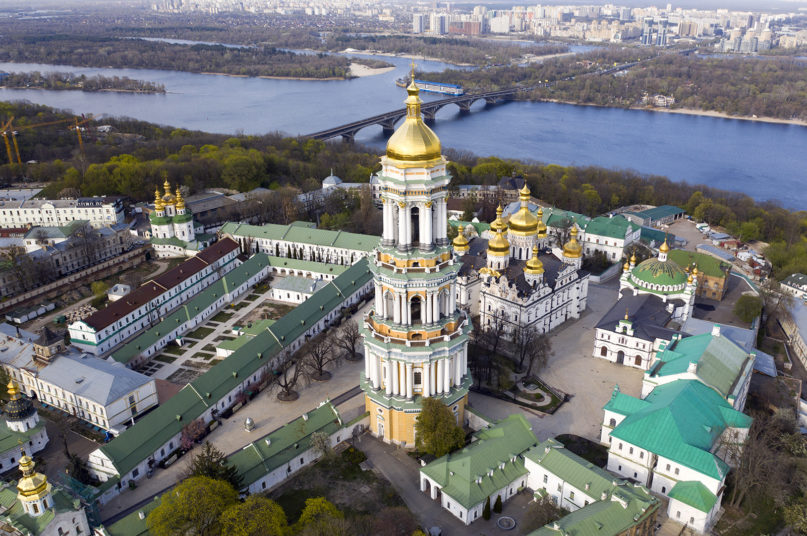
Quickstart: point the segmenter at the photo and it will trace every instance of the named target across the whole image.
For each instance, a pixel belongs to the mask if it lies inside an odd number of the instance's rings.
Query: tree
[[[324,432],[315,432],[311,435],[310,444],[312,449],[317,453],[326,458],[332,458],[334,454],[334,451],[331,445],[330,436]]]
[[[329,527],[328,526],[344,519],[344,514],[333,504],[323,497],[306,499],[304,508],[296,524],[297,531],[314,534],[330,534],[324,531]]]
[[[762,301],[759,297],[748,294],[743,294],[737,301],[733,309],[734,314],[742,321],[748,323],[752,322],[755,318],[759,316],[762,310]]]
[[[522,528],[524,533],[528,533],[538,529],[549,523],[558,519],[562,516],[562,512],[552,500],[550,496],[546,496],[536,501],[532,502],[527,506],[527,510],[522,519]]]
[[[491,517],[491,512],[490,497],[487,497],[484,504],[483,511],[483,519],[488,521]]]
[[[174,536],[180,534],[193,534],[201,536],[217,536],[223,533],[219,521],[223,512],[238,501],[238,492],[226,482],[205,477],[192,477],[182,482],[172,490],[162,495],[160,503],[148,516],[146,520],[149,533],[155,536]]]
[[[502,502],[501,495],[497,495],[497,497],[493,507],[493,511],[496,513],[501,513],[502,511]]]
[[[205,435],[207,431],[207,427],[202,419],[195,419],[182,428],[180,443],[181,448],[186,451],[191,449],[195,443]]]
[[[303,366],[299,364],[293,359],[284,359],[279,366],[279,374],[274,381],[279,390],[277,398],[282,401],[292,401],[299,398],[299,394],[295,390],[303,370]]]
[[[91,291],[94,296],[102,296],[108,292],[109,288],[108,284],[102,281],[95,281],[90,284]]]
[[[333,351],[334,342],[331,334],[326,331],[312,338],[306,343],[301,351],[305,354],[302,363],[308,378],[318,381],[328,381],[331,377],[331,373],[324,368],[339,358]]]
[[[526,354],[527,365],[524,371],[526,375],[538,374],[546,365],[550,356],[552,355],[551,341],[548,335],[544,333],[538,333],[532,342]]]
[[[265,497],[258,495],[251,495],[244,502],[233,505],[224,511],[220,519],[221,533],[230,536],[286,536],[290,534],[290,530],[285,513],[277,503]]]
[[[218,449],[207,440],[203,445],[201,451],[193,457],[186,471],[186,477],[203,476],[217,480],[222,480],[227,482],[237,490],[241,489],[243,481],[236,467],[227,463],[226,457],[223,452]]]
[[[340,328],[336,339],[336,343],[340,348],[346,352],[346,358],[349,360],[357,360],[357,348],[361,339],[361,334],[358,324],[355,320],[351,319],[344,323],[342,327]]]
[[[386,507],[377,512],[373,513],[371,526],[367,534],[374,536],[389,536],[412,535],[417,531],[418,525],[417,521],[408,508],[401,506],[395,507]]]
[[[463,447],[465,434],[462,427],[457,424],[456,419],[449,408],[439,400],[431,397],[423,398],[421,411],[418,415],[415,422],[416,438],[416,446],[419,451],[440,457],[458,448]]]

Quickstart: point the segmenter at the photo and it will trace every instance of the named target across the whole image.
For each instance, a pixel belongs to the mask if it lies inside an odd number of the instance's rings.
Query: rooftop
[[[61,355],[52,360],[49,365],[39,371],[39,377],[43,380],[76,395],[90,400],[101,405],[106,406],[146,384],[155,381],[149,377],[134,371],[117,362],[112,362],[85,355],[78,357]]]
[[[731,265],[707,254],[677,249],[674,249],[668,252],[668,257],[683,268],[688,266],[692,267],[693,265],[697,266],[699,272],[711,277],[724,278],[731,269]]]
[[[467,508],[473,507],[520,476],[526,474],[523,456],[524,452],[539,443],[525,417],[519,414],[513,414],[493,425],[474,434],[475,440],[464,448],[444,456],[422,467],[420,471],[440,485],[443,493]]]
[[[324,279],[312,279],[304,277],[293,276],[289,276],[278,280],[272,285],[273,289],[310,294],[329,284]]]
[[[676,206],[666,205],[656,207],[640,211],[637,214],[645,218],[649,218],[652,221],[656,221],[667,217],[685,213],[684,210]]]
[[[379,241],[378,236],[310,228],[292,224],[288,225],[267,224],[260,226],[236,223],[227,223],[221,228],[220,233],[235,236],[243,236],[261,239],[282,240],[303,244],[309,244],[335,247],[368,252],[375,248]]]
[[[711,451],[726,427],[749,428],[751,423],[751,418],[736,410],[713,389],[696,380],[678,380],[658,386],[643,400],[625,395],[616,387],[604,409],[626,416],[612,431],[611,437],[619,439],[681,464],[717,480],[722,480],[728,472],[728,465]]]
[[[642,294],[634,295],[631,291],[622,293],[619,299],[597,324],[596,328],[603,329],[613,332],[627,314],[635,337],[652,342],[659,338],[668,340],[679,331],[666,327],[672,317],[672,313],[667,310],[667,304],[660,298],[652,294]],[[670,300],[676,306],[681,304],[679,300]]]

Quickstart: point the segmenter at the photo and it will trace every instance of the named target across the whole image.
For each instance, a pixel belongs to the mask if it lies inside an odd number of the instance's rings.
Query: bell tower
[[[422,120],[418,87],[412,82],[407,88],[406,117],[388,141],[386,153],[381,159],[382,169],[378,176],[383,206],[383,239],[373,253],[370,264],[375,286],[375,303],[364,324],[365,369],[360,380],[370,417],[371,432],[385,441],[410,447],[415,445],[415,421],[425,397],[437,398],[451,409],[460,425],[464,424],[464,410],[471,381],[467,368],[467,346],[471,328],[470,319],[456,308],[456,279],[461,264],[456,262],[447,233],[447,207],[448,186],[451,179],[438,137]]]

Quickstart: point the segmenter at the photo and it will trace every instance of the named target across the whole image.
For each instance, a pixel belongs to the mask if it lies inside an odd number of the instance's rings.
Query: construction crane
[[[77,135],[81,152],[84,156],[83,142],[80,131],[79,126],[89,122],[93,119],[92,115],[85,118],[81,117],[76,117],[27,125],[23,125],[15,128],[12,124],[14,119],[13,115],[0,129],[6,146],[9,162],[14,165],[14,155],[12,152],[8,137],[11,136],[18,165],[22,165],[18,144],[16,137],[19,131],[42,127],[74,122],[75,126],[68,127],[71,129],[75,128]]]

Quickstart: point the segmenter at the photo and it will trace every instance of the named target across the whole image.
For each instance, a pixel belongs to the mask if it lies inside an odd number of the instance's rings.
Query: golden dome
[[[623,266],[623,271],[625,272],[629,272],[630,270],[630,265],[628,261],[626,261]]]
[[[415,167],[421,167],[432,161],[441,159],[441,146],[439,138],[423,121],[421,114],[421,101],[419,97],[419,91],[414,81],[414,62],[412,68],[411,84],[407,87],[408,98],[404,101],[406,106],[406,116],[404,121],[387,141],[386,156],[390,159]]]
[[[665,240],[664,243],[660,246],[659,251],[661,253],[668,253],[670,249],[667,243],[667,240],[665,236]]]
[[[458,228],[458,232],[457,236],[453,239],[453,246],[456,251],[468,251],[469,247],[469,242],[464,235],[464,228],[461,224]]]
[[[692,284],[694,280],[693,275],[691,274],[689,274],[687,278],[687,282],[688,284]]]
[[[510,244],[502,231],[500,229],[488,243],[488,250],[487,248],[488,255],[501,256],[509,256],[510,252]]]
[[[537,246],[533,246],[532,252],[533,254],[531,258],[527,262],[524,270],[524,274],[539,275],[544,273],[544,268],[542,263],[538,257],[538,250]]]
[[[20,398],[20,391],[16,384],[13,380],[10,380],[7,386],[8,388],[7,392],[10,400],[16,400]]]
[[[490,224],[490,228],[494,233],[500,231],[507,231],[507,226],[504,222],[502,218],[503,209],[500,203],[496,210],[497,218]]]
[[[635,253],[635,249],[632,253],[630,260],[630,264],[635,265],[637,261],[637,259]]]
[[[34,471],[35,462],[22,450],[22,456],[19,462],[19,467],[23,474],[17,484],[18,495],[23,499],[38,500],[50,493],[51,486],[44,475]]]
[[[184,210],[185,208],[185,202],[183,198],[182,197],[181,192],[179,187],[177,187],[176,192],[176,209],[179,210]]]
[[[697,266],[695,266],[692,271],[692,275],[696,277],[697,276],[699,272]]]
[[[517,236],[529,236],[537,233],[538,225],[538,219],[530,211],[528,207],[530,191],[525,182],[524,186],[520,191],[521,208],[514,215],[510,217],[508,224],[509,232]]]
[[[537,232],[538,238],[545,238],[547,233],[547,226],[543,220],[543,212],[542,207],[539,207],[536,217],[538,221],[537,228]]]
[[[160,211],[164,210],[164,206],[160,193],[159,189],[158,187],[155,191],[155,209],[156,211]]]
[[[582,257],[582,247],[576,238],[578,233],[577,229],[575,225],[573,225],[571,231],[571,237],[569,241],[563,246],[563,253],[565,257],[570,258],[578,258]]]

